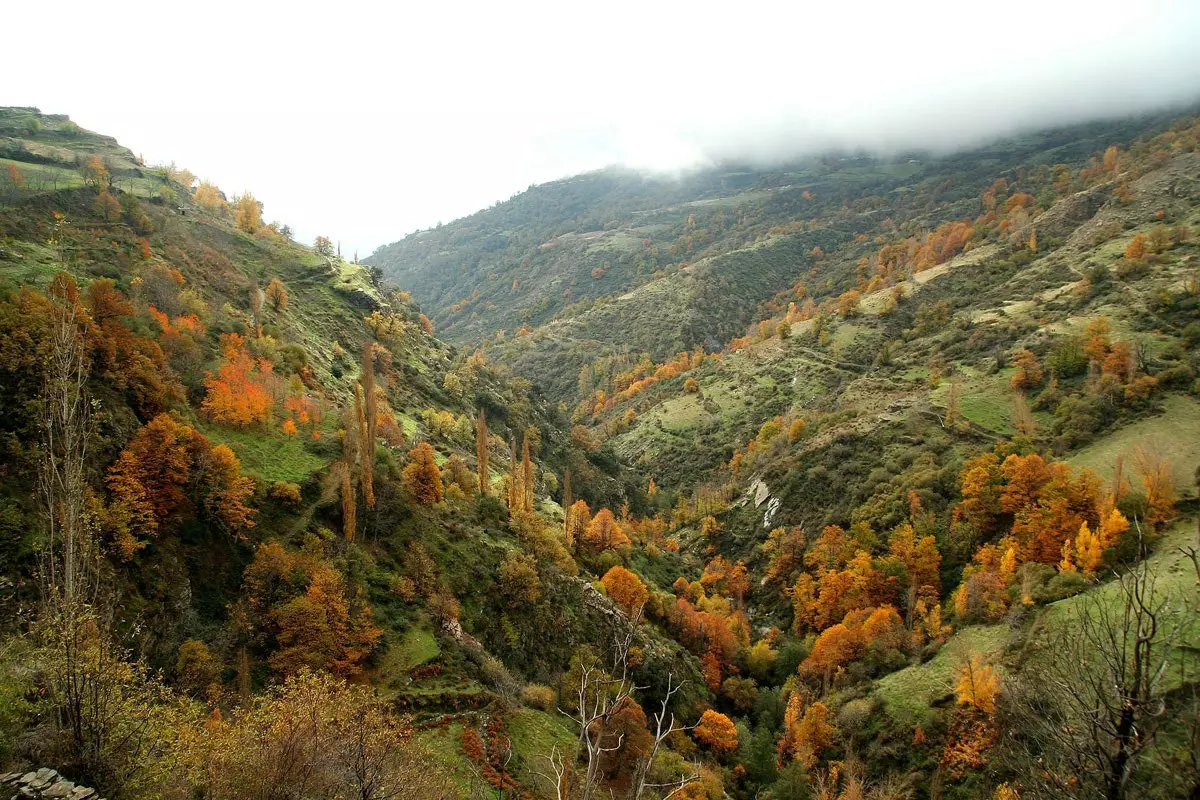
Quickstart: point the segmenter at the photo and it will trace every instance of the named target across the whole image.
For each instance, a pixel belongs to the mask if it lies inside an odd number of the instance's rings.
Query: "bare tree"
[[[694,770],[675,781],[655,783],[648,782],[648,776],[662,744],[671,734],[690,729],[695,726],[684,726],[676,723],[675,715],[668,710],[672,697],[681,689],[683,684],[674,684],[672,673],[668,673],[668,681],[666,693],[662,699],[660,708],[654,715],[655,726],[653,744],[650,750],[636,769],[630,800],[641,800],[645,790],[649,788],[668,790],[661,800],[668,799],[699,778],[699,772]]]
[[[579,677],[575,694],[575,709],[570,712],[560,708],[560,712],[578,726],[579,734],[575,751],[569,758],[556,747],[542,757],[550,771],[537,773],[554,786],[556,800],[566,800],[570,796],[577,796],[584,800],[593,800],[599,782],[601,765],[605,754],[620,750],[625,736],[619,733],[615,742],[606,736],[613,717],[640,687],[635,685],[629,667],[629,654],[643,610],[640,606],[628,619],[627,624],[615,633],[611,671],[605,671],[598,660],[580,656],[579,661]],[[669,708],[672,697],[680,688],[669,674],[667,692],[655,717],[655,734],[651,750],[636,767],[630,793],[631,800],[639,800],[648,788],[667,788],[663,800],[672,796],[697,778],[698,774],[691,774],[669,783],[648,783],[649,770],[664,740],[672,733],[687,729],[677,723]],[[581,761],[585,768],[576,795],[571,794],[572,766]]]
[[[1061,630],[1054,644],[1032,658],[1010,689],[1002,708],[1016,766],[1023,762],[1027,780],[1037,797],[1119,799],[1145,795],[1146,787],[1139,786],[1139,769],[1166,718],[1166,696],[1163,680],[1179,651],[1186,614],[1177,598],[1158,590],[1154,573],[1141,564],[1118,577],[1117,598],[1096,591],[1082,598],[1079,612]],[[1041,769],[1028,770],[1030,763],[1040,764]]]
[[[80,331],[81,320],[76,288],[69,278],[55,278],[55,292],[58,296],[51,328],[51,339],[41,403],[42,429],[38,457],[38,489],[44,515],[45,535],[41,548],[40,571],[41,586],[47,611],[52,617],[65,613],[75,614],[85,605],[94,601],[97,588],[95,543],[86,514],[86,467],[89,445],[93,432],[93,408],[86,386],[91,372],[86,343]]]

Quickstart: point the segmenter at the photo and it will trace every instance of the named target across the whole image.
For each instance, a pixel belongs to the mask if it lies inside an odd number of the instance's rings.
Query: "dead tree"
[[[1167,716],[1163,679],[1177,656],[1187,615],[1180,599],[1158,591],[1154,574],[1141,564],[1117,578],[1117,598],[1106,597],[1102,590],[1080,598],[1079,612],[1061,630],[1053,645],[1033,657],[1008,691],[1002,712],[1009,718],[1003,726],[1009,730],[1015,765],[1039,763],[1044,767],[1028,776],[1038,797],[1101,798],[1116,800],[1143,795],[1145,787],[1138,786],[1138,771]]]

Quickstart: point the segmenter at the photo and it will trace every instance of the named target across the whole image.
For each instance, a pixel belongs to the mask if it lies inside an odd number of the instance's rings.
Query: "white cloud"
[[[1180,0],[1073,2],[1014,0],[1002,4],[865,2],[713,4],[622,0],[588,5],[557,2],[477,3],[264,3],[223,1],[200,4],[133,2],[36,4],[5,8],[6,25],[22,35],[6,37],[0,104],[36,105],[113,136],[153,161],[176,160],[234,193],[248,189],[265,202],[267,218],[289,222],[304,240],[325,233],[363,254],[416,228],[459,217],[539,182],[616,162],[667,170],[722,157],[774,160],[833,145],[876,148],[960,146],[1035,125],[1136,111],[1200,98],[1200,3]]]

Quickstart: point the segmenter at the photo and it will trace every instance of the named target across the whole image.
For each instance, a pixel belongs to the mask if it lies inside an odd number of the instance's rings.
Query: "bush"
[[[1034,594],[1035,601],[1042,603],[1051,603],[1078,594],[1083,591],[1090,585],[1086,577],[1077,572],[1060,572],[1047,582],[1041,591]]]
[[[302,500],[301,489],[297,483],[285,481],[276,481],[270,488],[268,492],[268,496],[284,505],[289,505],[294,508],[298,507]]]
[[[548,686],[537,684],[527,684],[522,691],[522,700],[527,705],[548,712],[553,711],[556,707],[556,696],[554,690]]]

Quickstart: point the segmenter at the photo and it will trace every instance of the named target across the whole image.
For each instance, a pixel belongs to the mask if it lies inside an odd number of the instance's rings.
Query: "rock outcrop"
[[[26,773],[0,773],[0,798],[10,797],[14,800],[39,799],[52,800],[103,800],[95,790],[75,784],[51,769],[44,768]]]

